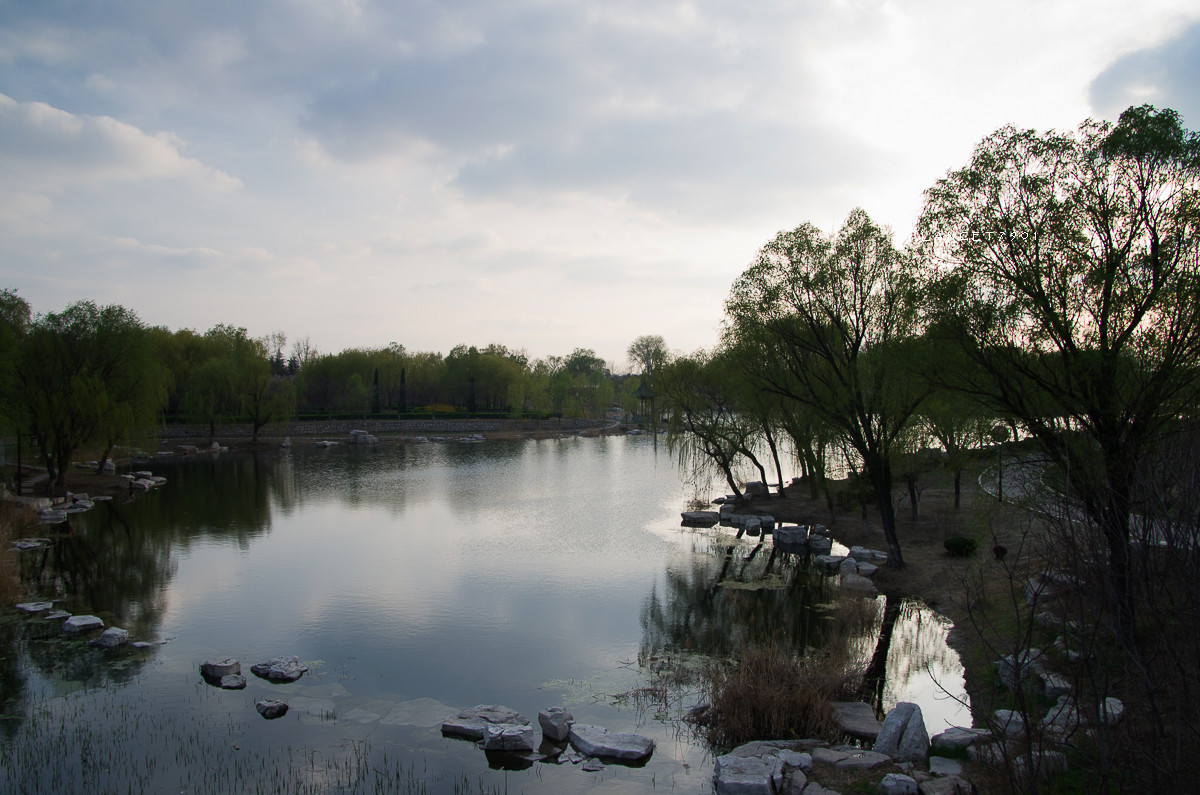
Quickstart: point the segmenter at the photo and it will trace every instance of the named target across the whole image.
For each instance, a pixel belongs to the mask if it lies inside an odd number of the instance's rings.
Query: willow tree
[[[924,393],[902,355],[917,326],[916,293],[911,267],[892,245],[888,233],[872,222],[862,209],[854,210],[835,236],[827,237],[809,223],[781,233],[760,250],[755,262],[736,280],[726,304],[728,338],[751,356],[753,378],[760,387],[809,408],[858,455],[872,486],[887,545],[889,566],[903,566],[892,498],[892,451]]]
[[[151,334],[132,311],[117,305],[100,307],[89,301],[81,301],[60,312],[37,317],[21,344],[20,380],[30,423],[55,486],[62,487],[74,453],[85,444],[97,444],[102,449],[101,468],[116,442],[152,425],[166,403],[169,375],[155,358]]]
[[[945,270],[936,292],[938,325],[951,330],[976,367],[966,389],[1017,420],[1065,475],[1075,498],[1104,539],[1117,602],[1128,612],[1132,508],[1138,467],[1158,438],[1196,405],[1200,372],[1200,137],[1184,129],[1176,112],[1144,106],[1124,111],[1116,125],[1087,120],[1073,134],[1003,128],[980,142],[967,166],[949,174],[929,190],[919,229],[926,250]]]

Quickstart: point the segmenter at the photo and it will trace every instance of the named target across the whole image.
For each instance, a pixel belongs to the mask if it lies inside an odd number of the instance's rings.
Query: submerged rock
[[[129,635],[127,630],[114,627],[107,628],[97,637],[89,641],[89,644],[105,648],[115,648],[128,642]]]
[[[247,681],[245,677],[239,674],[231,674],[220,678],[219,685],[222,689],[227,689],[231,690],[244,689],[247,685]]]

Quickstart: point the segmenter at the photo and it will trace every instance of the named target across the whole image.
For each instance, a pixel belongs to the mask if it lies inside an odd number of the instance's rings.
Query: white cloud
[[[41,102],[20,102],[0,93],[0,165],[13,179],[13,187],[22,187],[32,191],[56,191],[68,185],[96,186],[108,182],[125,182],[161,179],[183,179],[195,187],[226,191],[241,187],[238,179],[181,154],[182,142],[169,133],[150,134],[108,116],[75,115]]]

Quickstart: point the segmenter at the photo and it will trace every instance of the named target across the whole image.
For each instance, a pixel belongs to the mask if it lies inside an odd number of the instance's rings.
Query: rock
[[[106,629],[97,637],[89,641],[89,645],[93,645],[109,649],[118,647],[128,642],[129,636],[128,631],[120,628],[111,627]]]
[[[825,573],[829,574],[838,573],[845,556],[840,556],[825,554],[819,554],[814,557],[813,563]]]
[[[878,787],[879,795],[917,795],[918,791],[917,782],[912,778],[907,775],[888,773],[881,781]]]
[[[944,751],[959,751],[977,743],[990,740],[992,736],[990,731],[986,729],[952,727],[946,731],[932,737],[931,745],[933,752]]]
[[[63,631],[69,633],[78,633],[101,628],[104,626],[104,622],[98,617],[90,615],[76,615],[64,620],[62,627]]]
[[[489,723],[485,725],[482,740],[482,746],[485,751],[529,752],[534,750],[534,734],[532,726],[526,723]]]
[[[853,751],[833,765],[838,771],[857,770],[868,770],[886,764],[891,764],[893,759],[888,755],[872,751]]]
[[[828,538],[810,533],[807,544],[809,549],[812,553],[817,555],[828,554],[832,548],[832,541]]]
[[[1004,736],[1009,737],[1018,737],[1024,734],[1025,730],[1025,723],[1023,718],[1020,713],[1010,710],[996,710],[993,714],[993,722],[998,732]]]
[[[1119,723],[1123,719],[1125,712],[1125,707],[1121,701],[1113,697],[1107,697],[1099,706],[1099,718],[1101,723],[1107,726],[1114,726]]]
[[[826,788],[815,782],[809,782],[802,792],[802,795],[841,795],[837,792]]]
[[[70,618],[71,614],[68,612],[63,610],[53,610],[42,618],[46,621],[53,620],[60,620]]]
[[[590,758],[584,761],[581,767],[582,770],[586,772],[598,772],[604,770],[606,766],[600,759]]]
[[[222,677],[230,675],[239,675],[241,672],[240,661],[232,658],[226,658],[217,660],[208,660],[202,663],[200,667],[201,674],[207,678],[220,680]]]
[[[858,575],[858,563],[853,557],[846,557],[841,562],[839,566],[838,573],[843,576],[850,575]]]
[[[1014,770],[1017,780],[1021,782],[1027,782],[1035,778],[1044,778],[1068,771],[1068,764],[1065,754],[1057,751],[1042,750],[1036,753],[1033,760],[1033,768],[1030,769],[1029,760],[1023,753],[1015,759]]]
[[[574,722],[574,717],[559,705],[542,710],[538,714],[538,721],[544,737],[554,742],[559,743],[566,741],[569,737],[570,727]]]
[[[873,576],[878,570],[878,566],[874,564],[860,561],[857,565],[857,573],[865,577]]]
[[[808,531],[806,526],[785,526],[776,528],[773,533],[774,543],[777,545],[802,545],[807,543],[808,539]]]
[[[263,699],[256,702],[255,706],[260,715],[269,720],[281,717],[287,713],[288,707],[287,703],[277,699]]]
[[[15,605],[16,609],[30,613],[44,612],[53,608],[53,602],[34,602],[20,603]]]
[[[298,680],[305,672],[309,670],[307,666],[301,665],[297,656],[271,658],[265,662],[257,663],[251,667],[252,674],[276,682],[290,682]]]
[[[631,733],[618,733],[610,732],[602,727],[585,724],[573,724],[569,736],[572,746],[581,753],[591,756],[637,762],[646,759],[652,754],[655,744],[651,738]]]
[[[230,674],[220,678],[219,683],[219,687],[223,689],[233,690],[244,689],[247,685],[247,681],[245,677],[239,674]]]
[[[1042,683],[1044,692],[1047,697],[1056,699],[1061,696],[1070,694],[1072,690],[1071,682],[1062,675],[1044,669],[1040,669],[1038,673]]]
[[[514,710],[500,705],[480,705],[464,710],[443,721],[441,729],[444,735],[461,737],[471,740],[484,740],[486,726],[494,724],[529,725],[529,721]]]
[[[972,795],[974,789],[970,783],[957,776],[949,776],[944,778],[937,778],[922,782],[919,786],[919,795]]]
[[[862,702],[835,702],[833,706],[835,713],[835,719],[843,732],[848,735],[857,739],[874,742],[882,727],[870,705]],[[816,756],[814,750],[814,761]]]
[[[729,754],[717,758],[715,766],[716,795],[771,795],[775,792],[774,779],[780,774],[782,763],[777,756],[744,756]]]
[[[1042,651],[1037,648],[1029,648],[1016,655],[1007,655],[993,663],[1002,684],[1011,690],[1019,687],[1021,682],[1030,678],[1038,673]]]
[[[935,776],[959,775],[963,772],[962,765],[958,760],[937,756],[931,756],[929,759],[929,772]]]
[[[873,594],[877,593],[876,585],[871,581],[862,575],[855,573],[843,574],[841,578],[841,585],[844,589]]]
[[[682,513],[682,525],[692,527],[713,527],[719,523],[720,517],[719,512],[709,511],[688,511]]]
[[[866,562],[873,561],[876,556],[874,551],[858,545],[850,547],[848,554],[849,557],[858,561]]]
[[[823,747],[813,749],[811,754],[814,764],[837,765],[835,764],[851,755],[848,751],[839,750]]]
[[[780,750],[777,755],[783,763],[785,767],[797,769],[806,772],[811,772],[813,761],[811,753],[788,750]]]

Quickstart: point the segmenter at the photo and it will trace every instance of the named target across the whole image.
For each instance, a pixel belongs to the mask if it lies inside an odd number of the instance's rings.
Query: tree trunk
[[[875,500],[879,511],[888,553],[888,565],[893,568],[903,568],[904,563],[897,535],[894,509],[891,498],[892,480],[890,466],[882,456],[874,455],[869,458],[863,456],[869,478],[875,491]]]
[[[954,472],[954,507],[956,510],[960,508],[961,500],[961,481],[962,469],[961,467],[957,467]]]

